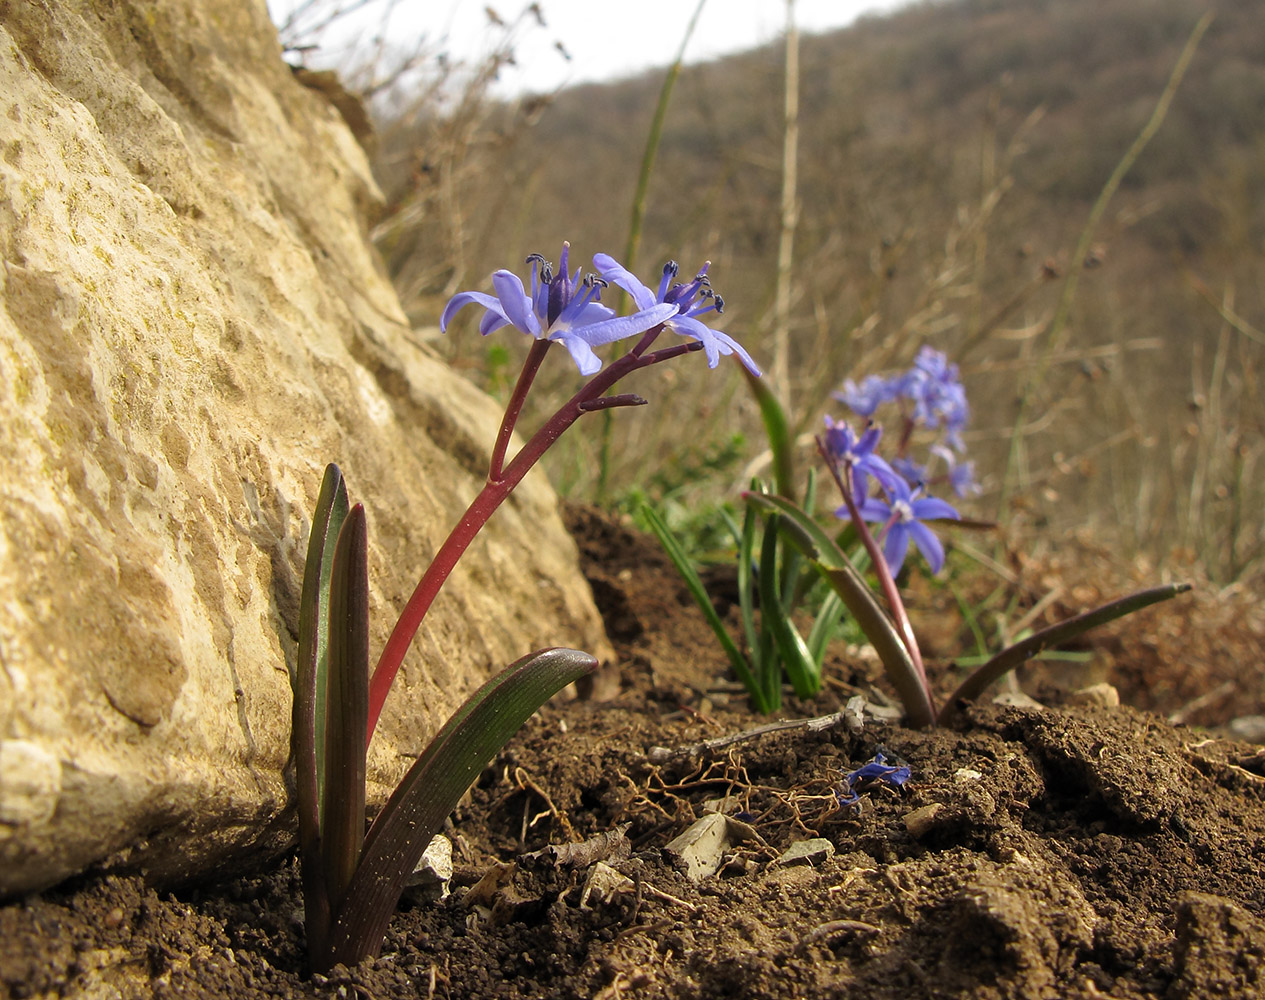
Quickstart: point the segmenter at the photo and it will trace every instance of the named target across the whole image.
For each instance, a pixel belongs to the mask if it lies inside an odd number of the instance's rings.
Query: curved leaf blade
[[[766,521],[758,584],[760,593],[762,626],[772,632],[778,659],[784,668],[797,697],[805,699],[814,697],[820,689],[820,679],[807,646],[789,618],[778,585],[778,537],[777,525],[781,518],[775,514]],[[780,669],[775,665],[773,683],[780,685]]]
[[[740,362],[738,366],[743,373],[749,388],[758,405],[773,460],[774,480],[779,494],[788,498],[794,495],[794,447],[789,423],[784,409],[770,386],[768,379],[755,376]]]
[[[1180,583],[1151,588],[1131,594],[1037,632],[999,653],[965,679],[942,709],[939,720],[941,725],[950,723],[959,712],[961,704],[975,700],[992,684],[1007,673],[1049,647],[1076,637],[1092,629],[1156,603],[1171,599],[1192,589],[1190,584]]]
[[[369,657],[369,612],[367,566],[367,525],[363,504],[353,505],[340,531],[332,563],[329,608],[328,673],[325,737],[326,778],[321,801],[321,846],[322,864],[333,907],[337,906],[355,870],[365,832],[365,776],[368,715]]]
[[[783,514],[778,527],[803,553],[836,592],[862,629],[880,658],[905,707],[910,725],[917,728],[933,725],[935,718],[935,711],[920,673],[911,659],[907,648],[872,591],[844,553],[826,533],[799,508],[785,498],[752,492],[742,494],[749,504]]]
[[[485,683],[451,717],[406,774],[371,827],[364,840],[361,859],[334,918],[327,958],[329,966],[341,961],[351,966],[365,957],[376,955],[405,883],[435,833],[488,762],[548,699],[568,684],[597,668],[597,660],[589,654],[575,649],[551,648],[528,654]]]
[[[297,801],[307,934],[310,942],[320,942],[329,927],[330,911],[328,891],[320,864],[320,790],[323,783],[325,677],[327,658],[328,623],[326,613],[334,548],[349,507],[345,482],[338,466],[330,463],[325,471],[311,525],[300,603],[299,644],[294,689],[292,724],[292,751],[296,761]]]
[[[701,579],[687,556],[658,513],[647,505],[643,505],[642,514],[668,556],[729,659],[739,678],[757,702],[757,709],[762,712],[766,711],[758,685],[746,659],[728,632],[712,604]]]

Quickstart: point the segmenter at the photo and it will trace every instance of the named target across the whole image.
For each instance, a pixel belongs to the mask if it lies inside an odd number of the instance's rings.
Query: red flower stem
[[[852,471],[849,463],[845,470],[844,478],[840,477],[837,467],[830,459],[823,442],[819,438],[818,447],[840,490],[858,535],[867,551],[892,614],[897,630],[909,653],[911,660],[916,668],[934,715],[934,701],[916,639],[904,605],[884,556],[861,516],[851,490],[845,486],[845,478],[850,480]]]
[[[630,353],[620,358],[594,376],[537,431],[496,479],[490,477],[437,552],[416,586],[383,649],[370,681],[368,735],[371,739],[388,693],[411,643],[432,603],[460,558],[493,513],[543,455],[573,423],[585,413],[587,406],[604,395],[618,381],[632,372],[702,348],[701,342],[693,341],[640,357]],[[529,355],[524,371],[533,358]]]
[[[500,426],[491,459],[488,480],[494,481],[500,478],[508,445],[528,393],[541,364],[552,342],[547,340],[535,340],[521,370]]]

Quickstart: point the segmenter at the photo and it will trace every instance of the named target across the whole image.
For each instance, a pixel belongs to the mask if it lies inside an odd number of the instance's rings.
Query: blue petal
[[[571,333],[561,333],[550,336],[550,340],[561,342],[569,351],[581,374],[585,376],[593,375],[601,369],[601,362],[590,346],[580,337]]]
[[[572,331],[593,346],[599,346],[646,332],[676,314],[677,308],[674,304],[658,304],[627,317],[616,317],[579,328]]]
[[[655,294],[634,275],[612,257],[602,252],[593,256],[594,267],[605,280],[613,282],[631,295],[638,309],[644,310],[654,305],[658,301]]]
[[[532,310],[531,300],[525,291],[521,281],[513,272],[501,269],[493,273],[492,282],[501,306],[501,310],[507,318],[516,328],[539,339],[542,331],[538,320]]]
[[[718,366],[720,352],[717,339],[713,330],[700,321],[684,315],[678,315],[668,323],[669,328],[680,335],[700,341],[703,345],[710,369]]]
[[[876,498],[869,498],[863,503],[858,505],[860,514],[865,521],[872,522],[886,522],[891,516],[891,509],[889,505]]]
[[[748,370],[754,375],[758,377],[762,374],[760,370],[748,353],[734,340],[726,334],[720,331],[713,331],[714,335],[722,346],[721,354],[736,354]],[[728,347],[728,351],[722,348]]]
[[[578,295],[564,308],[554,322],[551,329],[576,329],[601,322],[615,316],[614,310],[599,303],[592,301],[585,303]]]
[[[460,309],[469,304],[474,303],[500,314],[502,313],[501,304],[495,297],[481,292],[467,291],[458,293],[452,297],[446,305],[440,319],[440,330],[444,332],[454,316]]]
[[[884,557],[887,562],[893,577],[899,573],[908,550],[911,525],[896,523],[888,532],[884,547]]]
[[[936,519],[959,520],[959,515],[955,509],[944,500],[933,497],[925,497],[913,501],[911,505],[915,517],[921,520]]]
[[[480,334],[486,336],[494,331],[506,326],[511,325],[498,306],[496,309],[490,308],[486,311],[483,318],[480,323],[479,328]]]
[[[907,526],[919,550],[927,561],[933,574],[938,574],[944,563],[944,552],[942,544],[931,529],[925,525],[918,522],[913,522]]]

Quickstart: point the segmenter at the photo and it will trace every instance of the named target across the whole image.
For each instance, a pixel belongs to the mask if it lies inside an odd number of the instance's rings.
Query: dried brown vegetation
[[[1089,525],[1126,549],[1164,557],[1176,544],[1194,552],[1220,581],[1260,573],[1262,552],[1261,407],[1255,385],[1265,343],[1260,272],[1265,251],[1265,169],[1258,111],[1265,99],[1265,30],[1253,2],[967,0],[923,5],[831,35],[802,40],[798,227],[792,309],[791,388],[799,427],[815,428],[830,388],[848,376],[906,364],[920,343],[931,343],[961,362],[976,412],[970,446],[989,487],[975,513],[1008,516],[998,505],[1021,388],[1047,354],[1050,364],[1025,418],[1018,478],[1008,497],[1057,527]],[[402,150],[447,152],[438,178],[384,169],[394,213],[415,218],[412,230],[385,223],[382,246],[418,325],[432,325],[447,293],[485,284],[489,272],[570,240],[581,253],[622,248],[638,165],[661,78],[649,74],[616,85],[583,87],[540,100],[425,118],[426,126],[386,129],[384,164],[402,163]],[[706,258],[729,303],[726,328],[759,355],[769,354],[778,246],[784,52],[779,45],[684,71],[676,87],[654,176],[639,267],[651,271],[669,254],[689,269]],[[756,419],[735,376],[726,392],[703,395],[691,372],[636,388],[653,400],[652,411],[618,421],[614,484],[630,485],[648,453],[672,454],[688,467],[739,429],[758,442]],[[1056,351],[1047,338],[1073,251],[1095,197],[1152,112],[1193,26],[1209,6],[1216,10],[1163,123],[1106,208]],[[466,328],[440,348],[496,386],[506,338],[483,343]],[[561,450],[552,472],[563,488],[592,485],[596,462],[592,435]],[[731,482],[707,484],[713,496],[729,493],[740,476],[734,467]]]

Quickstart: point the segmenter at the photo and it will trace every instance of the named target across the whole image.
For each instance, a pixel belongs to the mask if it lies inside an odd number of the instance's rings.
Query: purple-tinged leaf
[[[330,917],[329,894],[320,862],[320,791],[323,781],[326,672],[327,660],[329,583],[335,545],[348,512],[347,490],[339,467],[333,464],[326,468],[311,526],[300,604],[299,645],[295,682],[292,736],[297,775],[297,803],[308,941],[319,944],[327,935]]]
[[[321,804],[321,863],[335,913],[355,870],[365,832],[365,767],[368,715],[369,643],[366,518],[362,503],[352,507],[339,534],[332,567],[329,606],[329,657],[325,739],[326,777]]]
[[[335,913],[329,947],[323,962],[327,967],[342,961],[350,966],[367,957],[376,955],[406,882],[429,843],[482,769],[538,708],[563,687],[595,669],[598,662],[586,652],[555,647],[533,653],[515,662],[476,691],[442,728],[401,781],[364,839],[360,862]]]
[[[960,711],[962,705],[976,699],[992,684],[1008,673],[1047,648],[1074,638],[1092,629],[1156,603],[1173,598],[1192,589],[1190,584],[1180,583],[1143,590],[1116,600],[1037,632],[1002,651],[967,677],[953,694],[941,711],[938,722],[943,725],[950,723]]]

